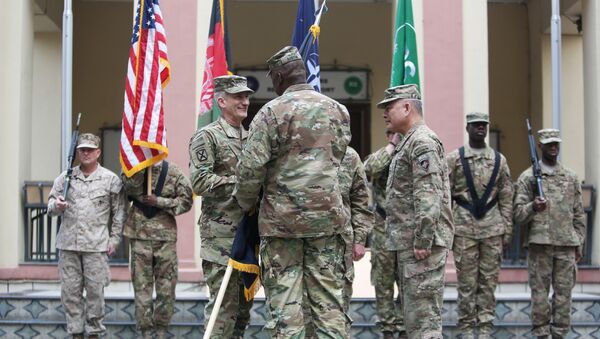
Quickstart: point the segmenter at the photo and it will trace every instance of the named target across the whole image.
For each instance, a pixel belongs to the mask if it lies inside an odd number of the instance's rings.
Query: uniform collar
[[[239,138],[240,129],[237,128],[231,125],[222,117],[219,118],[219,123],[223,129],[226,135],[230,138]],[[247,132],[243,126],[244,125],[240,125],[240,127],[242,131],[242,139],[246,139],[247,135]]]
[[[88,177],[85,176],[81,170],[79,165],[73,168],[73,177],[75,177],[79,179],[84,181],[89,180],[94,180],[99,174],[101,170],[102,167],[99,163],[95,171],[91,173]]]
[[[292,85],[287,88],[284,93],[285,94],[289,92],[292,92],[304,90],[313,90],[314,92],[314,89],[312,85],[304,83],[305,84],[298,84]]]
[[[464,145],[464,157],[467,158],[474,157],[478,155],[474,152],[472,147],[468,144],[468,143]],[[494,152],[492,148],[487,145],[486,144],[485,150],[486,151],[482,153],[484,158],[489,159],[493,159],[494,157]]]
[[[557,163],[553,171],[548,171],[545,166],[542,166],[542,161],[541,159],[539,160],[541,172],[544,175],[552,176],[553,175],[561,175],[563,172],[563,167],[561,163],[557,161]]]

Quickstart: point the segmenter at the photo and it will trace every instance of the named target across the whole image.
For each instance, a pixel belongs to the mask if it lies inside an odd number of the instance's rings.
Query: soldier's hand
[[[56,200],[56,207],[59,211],[63,212],[67,209],[68,205],[69,204],[65,201],[63,196],[58,196]]]
[[[394,136],[393,134],[391,142],[395,144],[396,145],[398,145],[400,142],[402,138],[400,134],[401,133],[394,133]]]
[[[157,198],[156,196],[152,194],[153,195],[144,195],[142,198],[142,203],[143,203],[150,206],[157,206]]]
[[[431,249],[421,249],[415,248],[414,251],[415,258],[418,260],[421,260],[425,259],[431,255]]]
[[[353,244],[352,253],[353,262],[354,261],[358,261],[364,257],[366,251],[364,246],[361,244]]]
[[[547,207],[547,202],[544,198],[536,197],[534,201],[533,202],[533,210],[536,212],[540,212],[544,211]]]
[[[115,245],[113,245],[109,242],[108,246],[107,251],[108,256],[111,256],[115,254],[116,250],[114,246]]]

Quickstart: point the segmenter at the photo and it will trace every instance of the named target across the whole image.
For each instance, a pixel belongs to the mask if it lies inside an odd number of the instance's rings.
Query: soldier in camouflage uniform
[[[408,337],[421,339],[442,338],[442,327],[441,314],[446,260],[448,251],[451,247],[454,231],[452,219],[450,189],[447,166],[443,145],[434,132],[424,124],[422,116],[422,103],[416,85],[402,85],[387,89],[383,100],[378,104],[378,108],[385,108],[384,115],[388,130],[403,134],[404,138],[396,148],[390,167],[386,191],[386,233],[388,237],[386,245],[387,249],[397,251],[398,268],[401,273],[401,287],[403,295],[404,323]]]
[[[220,119],[204,127],[196,132],[190,142],[190,175],[194,193],[202,197],[201,216],[199,222],[200,227],[202,267],[205,279],[210,291],[210,298],[205,308],[205,319],[209,320],[216,296],[224,277],[236,229],[243,216],[243,212],[231,196],[237,179],[235,170],[247,132],[241,123],[246,116],[249,103],[249,95],[254,92],[248,87],[246,78],[239,76],[222,76],[214,79],[215,95],[216,101],[222,113]],[[249,321],[252,301],[246,301],[243,286],[239,272],[234,270],[229,281],[219,313],[210,338],[242,338]]]
[[[122,177],[128,198],[132,202],[123,234],[130,239],[131,257],[131,274],[135,296],[135,310],[137,325],[144,339],[153,337],[151,331],[155,331],[157,339],[165,339],[167,329],[174,311],[175,293],[178,272],[176,247],[177,235],[177,225],[175,217],[190,210],[192,205],[192,194],[191,185],[178,166],[165,160],[151,167],[152,175],[152,193],[147,195],[147,170],[138,172],[128,179],[123,173]],[[156,292],[156,301],[151,300],[154,288]]]
[[[317,337],[347,338],[343,296],[344,280],[343,257],[345,245],[341,234],[350,217],[344,207],[338,177],[338,171],[350,140],[350,119],[347,109],[337,102],[315,91],[306,81],[306,70],[296,47],[285,47],[267,61],[275,91],[280,96],[263,106],[251,123],[248,139],[238,165],[238,179],[234,195],[243,210],[254,208],[261,186],[264,192],[259,212],[259,231],[261,238],[262,279],[266,294],[269,319],[265,327],[271,331],[272,338],[304,338],[305,332],[302,308],[304,291],[306,292]]]
[[[394,338],[394,333],[398,332],[401,338],[405,338],[406,334],[404,330],[402,303],[402,293],[398,293],[396,300],[394,300],[394,283],[401,292],[397,260],[397,253],[386,249],[385,221],[386,213],[384,208],[386,197],[385,193],[390,165],[394,151],[401,139],[401,135],[386,130],[386,134],[389,144],[367,157],[364,165],[367,177],[371,180],[374,204],[375,218],[371,241],[371,283],[374,287],[375,291],[378,321],[377,326],[382,333],[385,339]]]
[[[458,281],[458,328],[463,339],[474,338],[474,329],[478,328],[478,339],[491,339],[496,305],[494,294],[499,274],[503,247],[510,243],[512,233],[513,189],[508,166],[505,157],[488,146],[485,141],[489,123],[489,114],[474,112],[466,115],[466,129],[470,141],[462,147],[450,153],[447,157],[453,203],[453,218],[455,226],[453,249]]]
[[[345,228],[342,236],[345,243],[344,260],[344,275],[345,279],[344,294],[344,311],[348,315],[353,292],[354,270],[353,262],[362,259],[365,253],[365,247],[367,236],[373,222],[373,217],[372,213],[368,208],[369,196],[367,186],[367,181],[364,167],[359,155],[352,147],[348,146],[339,171],[339,182],[343,200],[344,206],[351,217],[349,222]],[[304,313],[307,339],[316,337],[310,314],[310,309],[306,299],[303,304],[305,308]],[[348,335],[350,333],[351,321],[348,321],[347,326]]]
[[[531,167],[524,171],[518,179],[514,204],[514,219],[516,223],[524,224],[528,231],[526,242],[528,250],[529,282],[532,302],[531,315],[533,328],[532,335],[541,338],[565,338],[569,332],[571,313],[571,293],[576,281],[576,262],[581,259],[586,227],[586,219],[583,208],[581,186],[576,174],[557,161],[561,142],[559,131],[555,129],[543,129],[538,132],[539,142],[542,158],[540,162],[544,198],[536,196],[535,180]],[[554,292],[551,304],[548,300],[550,285]]]
[[[97,161],[100,155],[100,138],[87,132],[78,138],[77,155],[80,165],[73,169],[66,201],[64,197],[64,191],[66,172],[62,173],[55,181],[49,196],[48,211],[49,215],[62,217],[61,226],[57,235],[56,246],[59,251],[59,261],[58,266],[61,285],[61,299],[67,319],[67,332],[75,338],[84,338],[84,332],[88,334],[88,338],[97,338],[105,333],[106,329],[102,322],[104,317],[104,287],[108,285],[111,279],[107,255],[113,255],[119,244],[123,223],[125,219],[125,196],[122,183],[118,176],[99,165]]]

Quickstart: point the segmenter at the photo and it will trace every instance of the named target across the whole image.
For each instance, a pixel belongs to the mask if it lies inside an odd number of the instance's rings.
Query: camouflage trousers
[[[446,248],[433,246],[431,256],[421,260],[416,260],[413,253],[406,253],[398,252],[398,268],[401,273],[401,284],[403,296],[404,326],[409,339],[442,339],[442,321],[441,316],[443,300],[443,294],[445,275],[445,266],[448,252]]]
[[[130,239],[131,257],[131,274],[135,297],[135,312],[137,325],[141,332],[153,328],[167,328],[173,315],[175,300],[175,290],[177,282],[178,266],[178,260],[176,250],[176,243],[172,241],[163,241]],[[153,302],[153,290],[156,290],[156,300]]]
[[[385,233],[383,229],[379,229],[376,225],[373,229],[372,235],[371,256],[371,283],[374,287],[375,291],[377,314],[378,318],[377,325],[378,329],[383,332],[404,332],[402,304],[402,297],[397,260],[397,252],[385,250]],[[395,283],[398,289],[398,296],[394,300],[394,287]],[[377,222],[385,223],[377,214]]]
[[[244,288],[241,276],[238,271],[234,269],[230,277],[214,327],[210,337],[214,339],[219,339],[242,338],[250,320],[250,311],[254,301],[246,301],[244,293]],[[202,260],[202,266],[205,279],[210,292],[210,298],[204,309],[205,320],[208,321],[212,312],[215,301],[226,271],[227,266],[205,260]]]
[[[479,327],[479,332],[489,333],[493,328],[493,322],[495,318],[496,300],[494,295],[499,275],[502,253],[502,235],[483,239],[472,239],[467,237],[455,236],[453,244],[453,250],[458,282],[458,298],[457,302],[458,310],[458,328],[462,334],[472,334],[474,328]]]
[[[267,299],[268,319],[265,329],[269,330],[272,338],[305,338],[305,322],[303,313],[304,295],[306,297],[313,323],[316,338],[331,338],[336,339],[347,338],[346,328],[348,320],[344,311],[344,261],[343,257],[345,245],[340,235],[329,236],[310,238],[288,238],[262,237],[260,247],[263,285]]]
[[[105,252],[84,252],[60,250],[58,266],[61,285],[61,299],[66,316],[68,334],[75,334],[84,333],[102,335],[106,329],[102,322],[104,317],[105,308],[104,303],[104,287],[109,285],[111,278],[108,262],[108,258]],[[83,295],[84,289],[86,294],[85,299]]]
[[[531,296],[532,302],[531,315],[533,328],[532,335],[537,336],[551,335],[555,338],[565,338],[569,331],[571,316],[571,294],[576,281],[576,247],[571,247],[530,244],[528,254],[529,285],[531,290]],[[551,305],[548,298],[551,285],[554,292]]]

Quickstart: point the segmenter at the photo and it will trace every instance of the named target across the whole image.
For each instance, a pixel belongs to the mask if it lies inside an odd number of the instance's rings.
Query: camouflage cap
[[[489,124],[489,116],[487,113],[477,112],[471,112],[466,114],[466,120],[467,124],[471,123],[480,122],[484,122]]]
[[[413,84],[407,84],[393,87],[386,89],[384,93],[384,99],[377,104],[377,108],[381,109],[386,107],[388,103],[401,99],[416,99],[420,101],[421,97],[417,86]]]
[[[228,75],[224,76],[214,77],[214,92],[223,91],[230,94],[234,94],[244,92],[249,92],[254,93],[254,91],[247,86],[247,80],[245,77],[236,75]]]
[[[562,140],[560,137],[560,131],[557,129],[552,129],[548,128],[550,129],[543,129],[538,131],[538,134],[539,142],[543,144],[551,143],[556,142],[562,142]]]
[[[100,146],[100,138],[97,136],[93,134],[89,133],[84,133],[84,134],[79,135],[77,148],[99,148]]]
[[[276,68],[280,67],[290,62],[298,60],[303,60],[298,50],[295,46],[286,46],[271,57],[265,62],[268,64],[269,70],[266,76],[270,75],[271,71]]]

